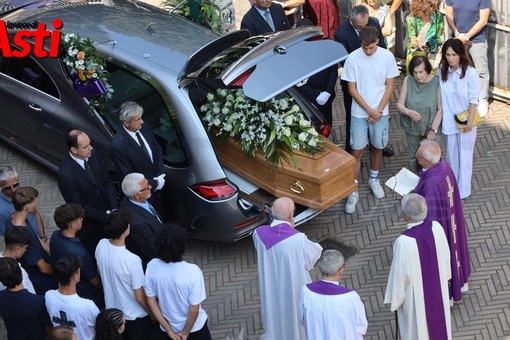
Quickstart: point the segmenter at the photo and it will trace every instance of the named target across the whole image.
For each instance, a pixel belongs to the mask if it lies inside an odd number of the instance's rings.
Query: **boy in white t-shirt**
[[[152,323],[148,311],[147,300],[144,289],[145,278],[140,257],[126,249],[125,240],[130,234],[130,227],[131,215],[129,211],[122,209],[118,209],[108,215],[104,231],[112,238],[99,240],[95,253],[97,264],[103,283],[106,308],[117,308],[123,312],[126,322],[123,338],[129,340],[143,339],[150,331]]]
[[[351,111],[351,137],[350,144],[352,149],[351,153],[356,159],[354,172],[356,183],[361,169],[361,157],[366,146],[370,143],[370,164],[369,185],[376,199],[384,198],[385,194],[379,182],[378,177],[382,159],[382,152],[388,142],[389,116],[388,103],[393,93],[395,78],[400,75],[394,57],[388,50],[378,47],[378,30],[371,26],[365,26],[359,33],[361,47],[350,54],[344,65],[342,80],[347,81],[349,92],[353,99]],[[351,214],[355,212],[357,203],[359,199],[357,190],[348,197],[345,209],[346,213]]]
[[[95,333],[94,329],[96,317],[99,313],[99,309],[92,300],[79,297],[77,293],[76,286],[80,279],[80,275],[81,259],[76,256],[64,256],[57,261],[54,265],[54,275],[60,284],[58,290],[50,290],[45,293],[45,302],[48,313],[54,326],[65,325],[73,327],[77,335],[78,339],[93,339]]]
[[[160,333],[158,339],[180,337],[192,340],[210,340],[211,336],[207,324],[207,315],[200,305],[206,298],[204,278],[200,268],[196,265],[185,262],[182,258],[186,248],[186,238],[185,231],[178,227],[169,226],[160,231],[155,241],[156,258],[148,263],[146,271],[146,284],[145,288],[150,310],[160,324]]]

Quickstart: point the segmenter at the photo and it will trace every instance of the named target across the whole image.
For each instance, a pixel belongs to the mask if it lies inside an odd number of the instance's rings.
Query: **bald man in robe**
[[[274,219],[270,225],[261,226],[255,230],[253,237],[258,259],[258,270],[263,322],[266,331],[261,338],[267,340],[294,339],[305,339],[304,327],[299,323],[299,304],[301,288],[306,284],[312,282],[309,272],[321,256],[322,248],[319,244],[309,240],[305,234],[298,231],[294,228],[293,218],[295,207],[294,202],[288,197],[276,199],[272,206],[272,215]]]

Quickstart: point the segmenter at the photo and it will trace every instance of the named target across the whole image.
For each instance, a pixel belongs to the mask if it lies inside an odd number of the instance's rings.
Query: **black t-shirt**
[[[45,301],[43,296],[33,294],[24,289],[20,291],[12,291],[6,290],[0,291],[0,315],[3,319],[5,323],[9,340],[33,340],[46,339],[45,326],[52,326],[50,319],[45,306]]]

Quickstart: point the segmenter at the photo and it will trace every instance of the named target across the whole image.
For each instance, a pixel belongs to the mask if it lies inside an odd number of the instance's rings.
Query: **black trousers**
[[[148,316],[142,318],[138,318],[134,320],[126,320],[125,329],[123,333],[122,332],[123,339],[128,340],[150,339],[149,337],[151,333],[152,329],[152,322],[150,316],[146,315]]]
[[[349,93],[348,88],[348,82],[342,80],[341,82],[341,86],[343,94],[344,107],[345,109],[346,115],[345,120],[346,118],[346,131],[345,146],[345,150],[350,153],[351,153],[352,150],[350,144],[350,138],[351,116],[351,111],[352,103],[353,99]]]
[[[199,330],[195,332],[191,332],[188,337],[187,339],[190,340],[212,340],[210,332],[207,325],[207,320],[203,327]],[[162,331],[160,327],[158,327],[159,333],[156,338],[155,336],[153,340],[167,340],[169,339],[166,332]]]

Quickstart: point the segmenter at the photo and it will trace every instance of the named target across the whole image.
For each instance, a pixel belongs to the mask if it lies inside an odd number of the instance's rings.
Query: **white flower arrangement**
[[[94,42],[89,39],[82,39],[78,34],[72,33],[67,33],[62,35],[62,59],[65,65],[71,68],[72,75],[76,78],[75,87],[80,84],[85,86],[93,82],[100,82],[104,87],[102,91],[87,97],[89,101],[89,114],[96,108],[101,112],[105,106],[106,100],[111,98],[114,91],[108,81],[109,73],[106,69],[106,61],[95,54]]]
[[[296,159],[293,152],[299,150],[306,153],[314,154],[322,150],[321,137],[311,124],[304,116],[299,106],[295,103],[293,98],[289,97],[278,99],[276,97],[264,103],[255,101],[246,97],[241,89],[234,90],[228,89],[219,89],[214,93],[208,93],[207,102],[200,107],[200,111],[204,114],[203,119],[208,129],[215,131],[217,136],[224,137],[229,137],[239,140],[243,151],[252,157],[259,151],[263,152],[268,165],[274,170],[282,159],[289,161],[285,151],[293,158],[296,167]]]

